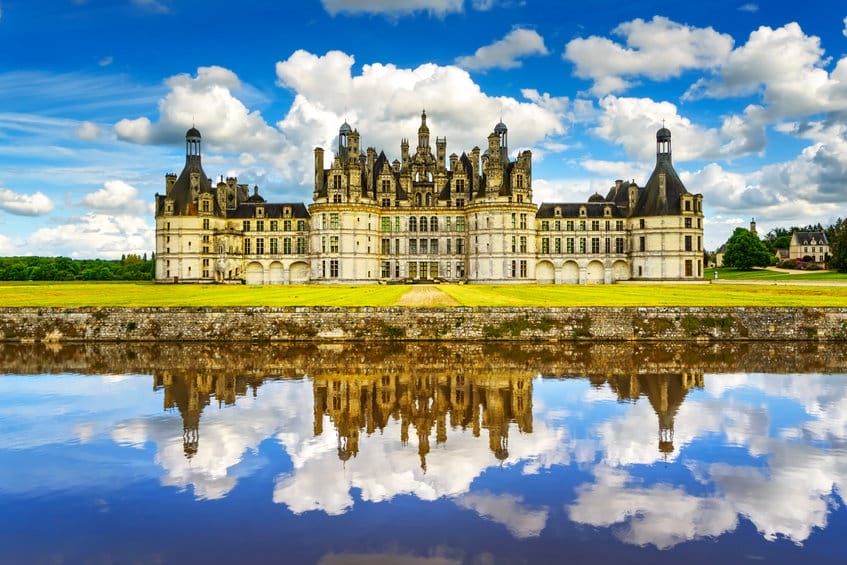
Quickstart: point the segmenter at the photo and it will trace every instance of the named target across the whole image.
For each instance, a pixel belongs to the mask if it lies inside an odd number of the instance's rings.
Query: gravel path
[[[456,300],[445,293],[433,285],[416,285],[399,298],[396,305],[401,306],[455,306],[459,304]]]

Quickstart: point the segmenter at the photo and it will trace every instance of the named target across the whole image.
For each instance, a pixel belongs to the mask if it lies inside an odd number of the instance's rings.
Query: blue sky
[[[847,9],[834,0],[806,4],[783,1],[620,2],[608,0],[574,3],[546,0],[315,0],[277,3],[176,0],[0,0],[0,255],[28,254],[109,257],[153,251],[153,194],[164,191],[164,173],[182,170],[185,132],[194,123],[203,134],[204,168],[211,177],[237,176],[274,201],[310,201],[314,146],[333,147],[338,128],[345,119],[360,131],[363,147],[374,146],[396,159],[401,137],[414,138],[421,108],[426,108],[433,136],[448,137],[448,154],[482,146],[500,117],[509,127],[510,151],[533,150],[534,201],[585,201],[595,190],[604,194],[617,178],[645,183],[655,161],[655,131],[664,123],[672,130],[674,163],[690,191],[704,194],[706,247],[714,248],[754,216],[762,233],[776,226],[830,221],[847,214]]]

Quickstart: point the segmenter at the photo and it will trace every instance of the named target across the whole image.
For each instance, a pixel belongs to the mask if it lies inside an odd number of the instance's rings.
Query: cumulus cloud
[[[0,188],[0,209],[11,214],[25,216],[40,216],[50,213],[54,208],[54,203],[50,198],[40,191],[33,194],[21,194],[4,188]]]
[[[101,134],[101,130],[99,126],[89,121],[84,121],[76,128],[75,132],[76,136],[80,139],[88,141],[93,141],[98,139]]]
[[[394,0],[322,0],[324,8],[332,16],[342,13],[354,14],[359,13],[384,14],[391,15],[405,15],[421,11],[429,12],[438,16],[442,16],[446,14],[459,12],[463,10],[464,0],[405,0],[401,3]],[[475,4],[490,5],[491,0],[476,0]]]
[[[847,63],[840,61],[831,77],[824,67],[828,64],[818,37],[806,35],[796,21],[775,29],[763,25],[749,35],[748,42],[729,53],[724,64],[718,69],[716,79],[699,79],[683,97],[689,99],[708,97],[719,98],[750,95],[760,92],[772,120],[811,115],[815,113],[847,109],[847,92],[843,80],[847,73]]]
[[[574,64],[576,77],[593,80],[592,93],[602,95],[626,89],[632,85],[632,80],[642,75],[654,80],[662,80],[680,75],[683,71],[693,69],[708,69],[719,65],[731,51],[733,44],[732,36],[719,33],[712,28],[697,28],[677,23],[660,16],[656,16],[648,22],[639,18],[619,25],[611,32],[625,39],[624,45],[603,37],[595,36],[571,40],[566,46],[562,57]]]
[[[90,212],[79,217],[73,217],[57,225],[40,228],[26,238],[27,246],[33,249],[50,249],[52,254],[78,258],[88,258],[97,257],[115,259],[130,253],[141,255],[154,249],[154,228],[139,216],[106,214]]]
[[[547,55],[548,51],[544,44],[543,37],[534,30],[517,28],[513,30],[502,39],[486,46],[481,47],[471,56],[464,56],[456,58],[456,64],[461,67],[472,70],[483,70],[493,68],[507,69],[520,67],[522,64],[519,58],[532,55]]]
[[[148,211],[149,203],[142,200],[138,199],[138,190],[124,181],[116,180],[105,181],[103,188],[85,195],[81,201],[84,205],[94,210],[117,212],[122,211],[127,213],[134,212],[144,212]]]
[[[591,131],[603,140],[623,147],[627,154],[636,160],[650,162],[655,159],[655,132],[664,125],[672,131],[672,149],[675,160],[683,161],[697,159],[714,158],[721,155],[721,141],[717,130],[702,128],[679,114],[676,105],[669,102],[658,102],[648,98],[617,97],[609,94],[598,102],[601,112],[597,126]]]
[[[522,539],[539,536],[546,525],[548,514],[548,509],[532,510],[525,508],[522,497],[518,497],[508,494],[497,495],[485,492],[462,495],[456,499],[456,504],[461,507],[473,510],[482,517],[504,525],[515,538]]]
[[[420,123],[420,110],[426,107],[429,126],[434,135],[448,138],[448,153],[468,151],[475,146],[482,146],[501,115],[506,123],[512,122],[522,125],[510,138],[511,149],[530,147],[548,137],[565,133],[565,112],[569,100],[527,90],[523,91],[524,101],[509,97],[493,97],[485,94],[466,71],[457,67],[425,64],[413,69],[377,63],[363,65],[360,75],[354,76],[351,71],[354,61],[352,56],[335,50],[319,56],[300,50],[276,64],[279,84],[296,92],[295,100],[287,116],[276,125],[298,148],[320,146],[331,149],[344,116],[362,135],[362,147],[385,148],[388,155],[399,156],[399,139],[413,138]],[[331,90],[324,87],[329,81],[335,86]]]

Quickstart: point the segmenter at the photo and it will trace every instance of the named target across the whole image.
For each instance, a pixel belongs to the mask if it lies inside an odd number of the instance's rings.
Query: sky
[[[755,217],[760,235],[778,226],[830,223],[847,214],[847,5],[835,0],[801,3],[778,0],[681,2],[594,0],[576,3],[553,0],[303,0],[295,2],[192,0],[0,0],[0,254],[114,258],[154,251],[153,195],[164,192],[164,174],[183,169],[185,131],[194,124],[202,133],[204,170],[211,177],[236,176],[273,202],[311,202],[315,146],[325,147],[329,161],[344,120],[361,132],[361,146],[382,149],[391,160],[399,158],[401,137],[414,140],[423,108],[433,136],[447,138],[447,155],[482,147],[497,121],[507,123],[510,154],[532,150],[534,202],[585,202],[595,191],[605,195],[617,178],[645,184],[655,163],[655,133],[663,124],[672,131],[673,162],[689,192],[704,194],[705,246],[712,250]]]

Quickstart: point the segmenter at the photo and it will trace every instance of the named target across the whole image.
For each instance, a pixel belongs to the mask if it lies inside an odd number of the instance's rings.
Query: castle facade
[[[156,195],[156,281],[163,282],[277,284],[310,283],[381,283],[421,281],[488,283],[611,283],[622,280],[691,280],[703,277],[703,220],[702,195],[688,192],[671,164],[671,132],[664,127],[658,131],[656,168],[643,188],[632,182],[616,181],[606,196],[595,194],[584,203],[533,203],[531,152],[523,151],[510,160],[507,125],[499,122],[487,139],[487,149],[447,155],[447,138],[436,138],[434,155],[426,115],[423,111],[414,151],[406,138],[400,142],[400,159],[389,160],[384,151],[360,150],[360,133],[345,122],[339,130],[338,145],[327,170],[323,148],[315,148],[313,203],[270,203],[235,178],[222,178],[215,186],[202,169],[200,132],[192,127],[186,134],[186,162],[180,175],[166,174],[165,195]]]

